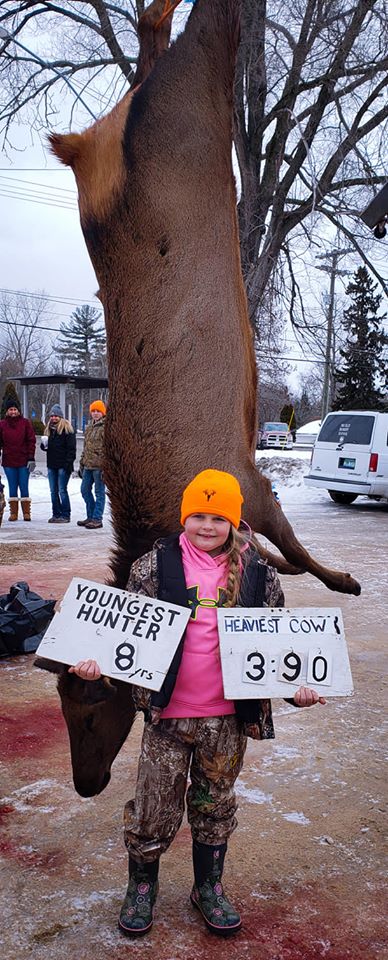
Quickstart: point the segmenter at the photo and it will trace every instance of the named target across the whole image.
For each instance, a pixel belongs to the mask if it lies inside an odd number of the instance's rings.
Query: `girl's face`
[[[20,416],[20,412],[18,408],[16,407],[11,407],[6,411],[6,415],[13,418]]]
[[[230,522],[224,518],[216,515],[198,513],[190,515],[186,520],[184,526],[185,532],[188,539],[194,546],[208,553],[212,556],[217,556],[221,551],[221,549],[227,540],[230,532],[231,526]]]
[[[50,417],[50,426],[55,427],[56,427],[59,422],[60,418],[60,417],[54,415]]]

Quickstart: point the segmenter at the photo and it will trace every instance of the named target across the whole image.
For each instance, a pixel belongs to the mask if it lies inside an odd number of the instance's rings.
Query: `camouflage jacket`
[[[126,588],[129,592],[148,596],[153,598],[157,597],[159,588],[158,573],[157,552],[162,546],[162,542],[157,542],[151,551],[141,557],[133,563]],[[284,605],[284,596],[276,570],[260,560],[267,568],[267,573],[265,585],[264,606],[273,607],[280,607]],[[257,731],[252,731],[247,727],[245,732],[257,739],[269,739],[274,737],[274,730],[271,706],[271,701],[267,699],[259,700],[260,708],[260,716]],[[151,706],[151,691],[134,685],[132,691],[136,708],[148,714]]]
[[[80,468],[95,469],[102,469],[103,463],[104,447],[103,449],[104,439],[105,417],[97,421],[89,423],[85,430],[84,443],[83,449],[80,460]]]

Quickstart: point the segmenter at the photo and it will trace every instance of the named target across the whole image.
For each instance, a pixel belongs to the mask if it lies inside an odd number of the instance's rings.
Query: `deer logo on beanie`
[[[243,498],[238,480],[232,475],[223,471],[210,469],[201,472],[188,484],[183,493],[181,505],[181,524],[184,525],[187,517],[195,513],[218,515],[228,520],[234,527],[239,528]]]

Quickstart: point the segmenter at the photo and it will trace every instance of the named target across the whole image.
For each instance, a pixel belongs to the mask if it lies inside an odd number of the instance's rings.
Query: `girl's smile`
[[[212,556],[217,556],[228,538],[231,526],[230,522],[224,518],[216,515],[199,513],[197,514],[191,514],[186,520],[184,526],[185,532],[188,539],[194,546],[208,553]]]

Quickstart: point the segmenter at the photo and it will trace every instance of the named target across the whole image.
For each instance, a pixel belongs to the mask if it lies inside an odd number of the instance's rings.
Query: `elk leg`
[[[353,594],[357,596],[362,592],[360,585],[350,574],[328,568],[317,562],[308,552],[297,539],[290,524],[280,508],[275,504],[273,509],[266,515],[262,531],[281,552],[289,562],[300,568],[300,572],[309,572],[323,582],[329,589],[340,592]]]
[[[285,559],[302,573],[307,572],[313,575],[323,582],[329,589],[358,596],[361,591],[360,585],[349,573],[333,570],[322,565],[312,557],[297,539],[291,526],[281,508],[273,496],[270,482],[254,468],[249,473],[248,482],[244,484],[247,505],[254,506],[251,525],[259,533],[267,537],[279,550]],[[247,522],[251,522],[249,509]],[[274,567],[279,562],[275,558]]]

